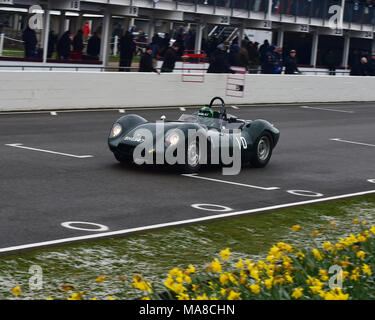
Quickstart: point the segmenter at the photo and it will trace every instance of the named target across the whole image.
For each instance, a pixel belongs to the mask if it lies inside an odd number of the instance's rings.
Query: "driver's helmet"
[[[206,106],[204,107],[203,107],[199,110],[198,115],[199,116],[201,117],[214,118],[214,111],[210,108]]]

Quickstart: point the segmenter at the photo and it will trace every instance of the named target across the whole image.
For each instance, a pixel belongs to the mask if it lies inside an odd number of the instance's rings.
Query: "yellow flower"
[[[191,284],[192,280],[191,277],[186,275],[185,277],[184,275],[184,279],[185,283]]]
[[[222,288],[220,291],[220,292],[222,296],[226,296],[227,292],[227,289]]]
[[[301,288],[295,288],[293,291],[292,296],[291,294],[292,298],[297,299],[299,299],[302,295],[303,297],[303,292],[302,294],[303,289]]]
[[[330,241],[327,241],[323,243],[323,248],[328,251],[333,248],[333,247]]]
[[[375,235],[375,225],[373,225],[370,229],[371,233]]]
[[[371,269],[367,264],[363,264],[362,269],[363,273],[366,274],[371,275],[372,273]]]
[[[188,300],[190,299],[189,295],[184,293],[179,293],[181,294],[177,295],[178,300]]]
[[[236,265],[236,269],[237,267],[238,269],[243,270],[244,266],[244,262],[243,264],[241,257]]]
[[[115,300],[117,299],[110,296],[107,296],[108,300]]]
[[[269,289],[273,288],[272,287],[273,282],[274,278],[273,277],[269,277],[271,278],[266,279],[264,283],[266,288]]]
[[[319,270],[319,274],[321,277],[322,281],[327,281],[329,279],[327,271],[323,269],[321,269]]]
[[[169,275],[178,277],[182,277],[183,276],[183,272],[178,268],[174,268],[169,271]]]
[[[358,224],[359,222],[359,220],[358,219],[354,219],[353,222],[353,224]]]
[[[366,253],[365,252],[361,250],[362,251],[358,251],[356,255],[357,257],[358,258],[362,260],[365,258]]]
[[[234,291],[230,291],[229,295],[228,296],[228,300],[239,300],[240,298],[241,293],[238,293]]]
[[[227,249],[223,250],[220,252],[221,258],[223,261],[228,260],[229,260],[231,253],[229,248],[225,248]]]
[[[333,221],[331,221],[330,224],[333,229],[336,225],[337,224]]]
[[[53,300],[51,296],[50,296],[45,299],[47,300]]]
[[[287,275],[286,273],[285,278],[289,283],[293,283],[294,281],[292,277],[288,274]]]
[[[133,287],[142,291],[145,291],[152,292],[150,285],[150,284],[143,280],[141,276],[139,275],[135,275],[133,278],[134,282],[133,283]]]
[[[319,231],[317,230],[313,231],[310,233],[314,236],[317,236],[319,233]]]
[[[95,281],[97,282],[101,282],[105,280],[106,278],[106,276],[102,276],[98,277]]]
[[[325,300],[348,300],[349,298],[349,294],[343,294],[341,289],[340,288],[336,288],[326,293],[324,297]]]
[[[221,274],[219,278],[219,280],[221,284],[226,285],[228,283],[229,277],[228,278],[227,274]]]
[[[20,286],[18,286],[14,287],[10,292],[15,296],[18,297],[22,292],[22,291]]]
[[[299,251],[296,255],[296,256],[299,260],[303,260],[305,258],[305,254],[303,252]]]
[[[254,284],[250,285],[250,287],[251,291],[255,294],[259,294],[260,292],[260,286],[255,284]]]
[[[191,263],[187,269],[186,270],[187,275],[188,274],[195,273],[196,271],[196,269]]]
[[[95,300],[93,301],[99,300],[95,297],[94,297],[90,300]]]
[[[67,299],[69,300],[82,300],[82,299],[84,292],[80,292],[76,293],[73,293],[70,298]]]
[[[320,252],[318,252],[320,251],[314,248],[312,251],[315,258],[317,260],[321,261],[323,258]]]
[[[222,267],[218,259],[216,257],[213,262],[212,260],[211,266],[212,270],[213,271],[219,273],[221,273]]]
[[[320,292],[322,289],[322,287],[320,286],[311,286],[309,287],[312,293],[315,294],[320,293]]]
[[[298,231],[302,228],[301,227],[300,225],[293,225],[291,229],[293,230],[291,231]]]
[[[141,300],[151,300],[150,297],[146,296],[147,297],[142,297]]]
[[[205,293],[201,296],[198,296],[197,295],[196,300],[209,300],[206,294]]]

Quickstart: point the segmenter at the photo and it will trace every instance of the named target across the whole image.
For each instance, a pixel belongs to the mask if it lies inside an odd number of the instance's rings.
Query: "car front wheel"
[[[272,142],[272,138],[271,134],[267,132],[263,132],[259,138],[257,140],[255,144],[255,153],[250,162],[251,162],[252,166],[259,168],[262,168],[266,166],[270,160],[271,159],[273,146]]]

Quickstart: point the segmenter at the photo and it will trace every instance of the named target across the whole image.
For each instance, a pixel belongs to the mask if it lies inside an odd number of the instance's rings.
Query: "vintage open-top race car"
[[[213,153],[217,151],[222,152],[223,146],[229,147],[229,154],[233,155],[235,146],[240,150],[242,166],[248,164],[258,168],[266,166],[270,160],[273,150],[278,142],[280,133],[272,124],[264,120],[243,120],[227,113],[224,101],[221,97],[216,97],[211,100],[210,104],[191,114],[182,114],[178,120],[169,121],[162,115],[161,121],[149,122],[141,116],[133,114],[126,115],[120,118],[113,124],[108,140],[109,147],[116,159],[122,163],[139,163],[137,159],[141,156],[154,160],[161,154],[163,161],[168,154],[168,148],[175,147],[171,155],[177,156],[177,146],[183,149],[183,158],[176,162],[185,173],[197,173],[202,164],[212,164]],[[214,103],[217,99],[221,102],[219,111],[213,109]],[[142,143],[144,146],[143,151],[135,155],[137,147],[139,148]],[[191,132],[199,132],[195,139],[190,139]],[[171,164],[169,160],[163,163]],[[203,146],[200,142],[205,140]],[[162,125],[162,130],[158,129]],[[225,139],[226,143],[222,143]]]

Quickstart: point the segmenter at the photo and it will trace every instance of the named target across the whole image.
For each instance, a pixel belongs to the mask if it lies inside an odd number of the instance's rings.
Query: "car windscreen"
[[[190,115],[186,114],[182,114],[178,120],[178,121],[187,122],[198,123],[206,126],[215,128],[220,129],[224,126],[225,126],[225,122],[221,119],[208,117],[204,117],[200,116],[197,114]]]

